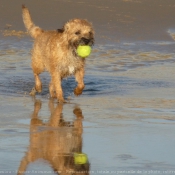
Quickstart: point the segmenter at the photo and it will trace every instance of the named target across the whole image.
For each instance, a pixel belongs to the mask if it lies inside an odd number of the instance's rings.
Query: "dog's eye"
[[[92,35],[92,32],[89,32],[89,35]]]
[[[81,33],[82,32],[78,31],[74,33],[77,35],[80,35]]]

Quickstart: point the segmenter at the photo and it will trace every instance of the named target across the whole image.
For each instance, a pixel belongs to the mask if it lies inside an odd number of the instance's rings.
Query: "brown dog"
[[[35,39],[33,48],[32,53],[32,67],[35,79],[35,90],[40,93],[42,89],[42,84],[40,79],[39,74],[46,70],[50,72],[51,78],[49,89],[51,97],[56,97],[59,102],[64,102],[63,92],[61,85],[61,80],[66,77],[71,75],[75,75],[75,78],[77,82],[77,86],[74,90],[74,95],[81,95],[84,88],[84,73],[85,59],[77,55],[77,47],[80,45],[87,45],[92,46],[94,43],[94,31],[92,25],[88,21],[80,19],[74,19],[69,21],[64,25],[62,29],[58,29],[57,31],[45,31],[35,25],[32,21],[30,15],[29,11],[23,4],[22,8],[23,16],[23,20],[26,28],[30,35]]]

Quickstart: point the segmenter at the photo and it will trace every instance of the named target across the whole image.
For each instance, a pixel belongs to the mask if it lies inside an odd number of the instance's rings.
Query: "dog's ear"
[[[66,31],[70,30],[69,29],[69,25],[71,24],[67,23],[63,26],[63,30]]]
[[[62,29],[57,29],[58,34],[59,33],[63,33],[64,31],[63,27]]]

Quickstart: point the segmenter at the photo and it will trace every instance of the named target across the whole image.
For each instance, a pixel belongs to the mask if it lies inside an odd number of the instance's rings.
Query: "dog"
[[[53,31],[47,31],[42,29],[34,24],[31,18],[28,8],[22,5],[22,11],[23,21],[28,32],[34,40],[34,45],[32,51],[32,67],[35,80],[35,85],[34,90],[40,93],[42,90],[42,84],[39,75],[41,73],[44,71],[48,71],[51,76],[51,81],[49,87],[50,96],[59,100],[57,101],[61,103],[65,102],[62,88],[61,83],[62,79],[69,76],[74,75],[77,82],[77,86],[74,90],[74,95],[81,95],[83,90],[85,86],[84,84],[85,64],[85,58],[81,58],[77,53],[77,47],[80,45],[85,45],[94,46],[94,32],[92,24],[86,20],[82,19],[74,19],[70,20],[60,29]]]
[[[35,100],[33,112],[31,116],[30,129],[30,143],[27,151],[21,161],[18,170],[18,175],[23,175],[27,171],[29,164],[33,163],[39,159],[46,160],[52,169],[55,174],[64,175],[69,174],[88,175],[90,170],[90,163],[87,157],[87,162],[82,164],[75,164],[74,159],[74,153],[82,153],[83,142],[83,138],[82,136],[83,132],[83,128],[82,121],[84,117],[80,108],[76,106],[73,110],[73,112],[76,118],[71,122],[64,120],[62,111],[64,105],[59,103],[55,107],[53,99],[50,99],[48,104],[50,112],[50,117],[49,121],[42,121],[38,115],[41,109],[42,103],[40,100]],[[37,172],[41,172],[42,175],[42,169]]]

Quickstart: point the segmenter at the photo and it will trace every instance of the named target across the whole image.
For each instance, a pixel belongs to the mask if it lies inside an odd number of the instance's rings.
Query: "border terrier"
[[[84,82],[84,77],[85,69],[84,71],[85,63],[85,58],[81,58],[77,53],[77,47],[80,45],[87,45],[92,46],[94,43],[94,32],[92,24],[86,20],[82,19],[74,19],[70,20],[60,29],[54,31],[50,31],[44,30],[34,24],[31,18],[28,8],[22,5],[22,11],[23,21],[27,30],[31,37],[35,39],[32,51],[32,67],[34,75],[35,81],[35,85],[34,90],[40,93],[42,90],[42,84],[39,75],[41,73],[44,71],[48,71],[51,75],[51,79],[49,87],[50,96],[53,98],[57,98],[60,103],[65,102],[62,88],[61,83],[62,79],[68,76],[74,75],[77,82],[77,86],[74,90],[74,95],[81,95],[84,88],[85,87]]]

